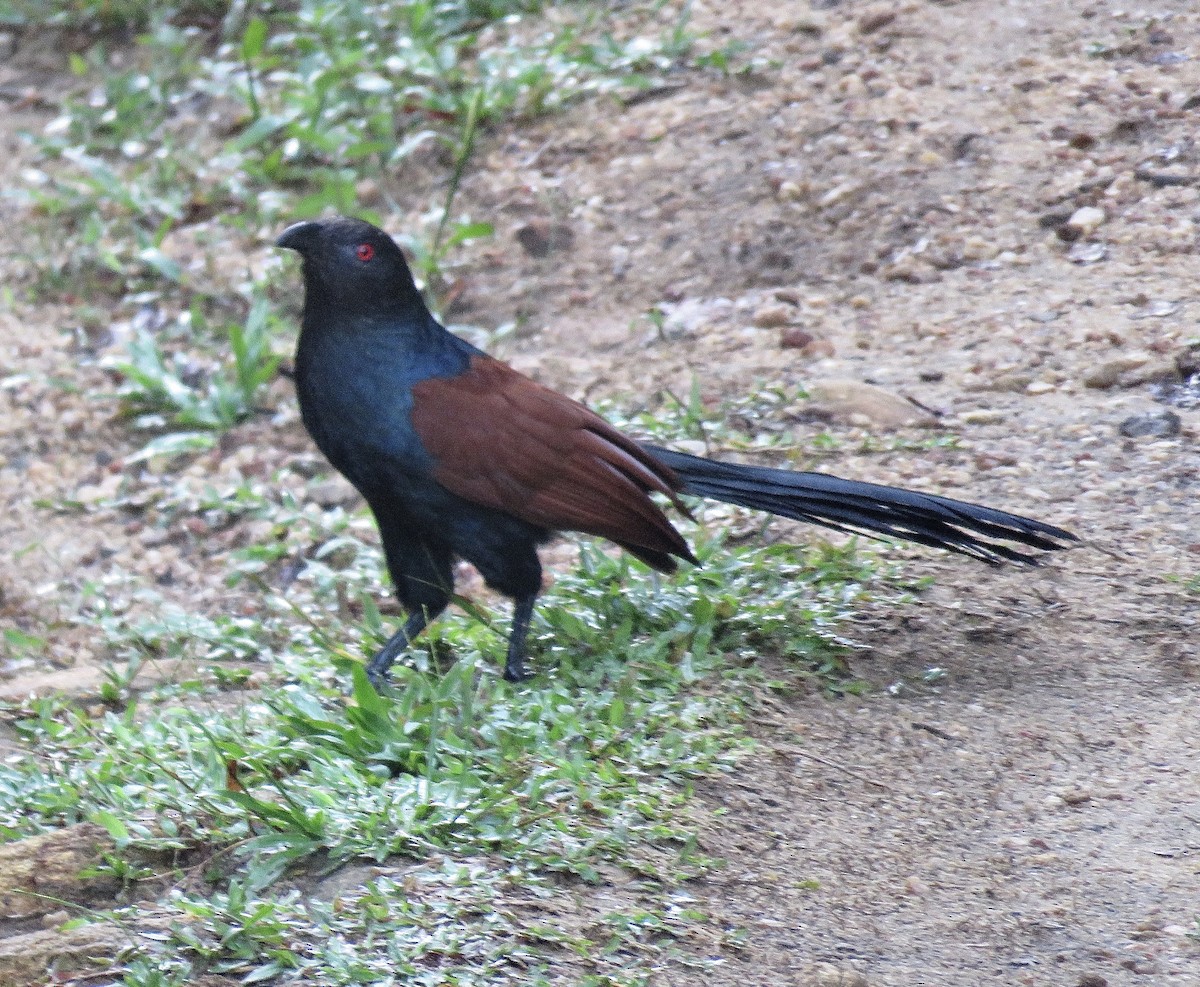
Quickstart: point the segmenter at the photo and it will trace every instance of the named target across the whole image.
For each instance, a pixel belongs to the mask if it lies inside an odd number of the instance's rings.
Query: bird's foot
[[[503,677],[506,681],[513,683],[518,683],[530,680],[534,677],[535,673],[521,660],[515,660],[510,659],[506,663],[504,668]]]
[[[393,662],[387,654],[386,649],[375,656],[366,666],[366,673],[368,680],[378,693],[382,693],[390,687],[390,680],[389,669]]]

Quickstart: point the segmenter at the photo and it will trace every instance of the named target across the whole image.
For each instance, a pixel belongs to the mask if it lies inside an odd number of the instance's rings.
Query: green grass
[[[856,455],[885,454],[902,451],[921,451],[958,448],[959,436],[947,433],[934,433],[918,439],[903,435],[880,438],[867,431],[852,445],[836,432],[803,430],[804,438],[796,437],[795,416],[809,398],[803,387],[759,387],[742,396],[721,400],[718,406],[707,406],[703,400],[698,379],[694,379],[688,395],[663,393],[654,408],[631,414],[617,404],[597,404],[598,410],[614,424],[639,436],[668,443],[684,439],[701,443],[711,454],[771,454],[777,462],[782,456],[797,460],[798,469],[824,456],[839,455],[852,448]]]
[[[266,297],[260,296],[253,301],[245,318],[229,320],[219,335],[227,356],[214,366],[190,366],[185,349],[166,349],[160,338],[143,327],[136,330],[125,357],[108,363],[124,380],[118,392],[123,411],[137,429],[161,433],[134,460],[158,454],[202,451],[215,445],[215,432],[226,430],[250,417],[256,410],[260,394],[274,378],[281,358],[272,345],[272,330],[279,319],[271,313]],[[195,306],[178,321],[189,339],[211,337],[200,306]]]
[[[286,222],[335,210],[387,223],[398,215],[423,217],[401,236],[435,312],[452,285],[464,246],[493,235],[492,224],[458,206],[476,148],[502,125],[552,112],[587,95],[635,92],[672,72],[726,63],[698,49],[685,5],[590,3],[545,6],[538,0],[476,0],[470,3],[390,0],[366,5],[300,0],[294,4],[72,0],[36,4],[0,1],[0,20],[33,27],[69,24],[92,42],[68,58],[76,82],[45,129],[27,136],[36,154],[20,185],[6,193],[26,206],[25,295],[78,301],[89,319],[140,318],[150,311],[155,328],[134,331],[124,356],[106,362],[124,381],[117,396],[135,428],[156,433],[145,455],[203,451],[215,437],[251,414],[290,339],[262,309],[263,298],[292,298],[276,266],[261,273],[228,258],[257,256]]]
[[[757,656],[776,654],[793,676],[840,684],[835,624],[871,572],[848,552],[737,548],[700,538],[701,566],[665,583],[639,564],[585,545],[578,569],[557,579],[541,605],[532,640],[538,679],[516,688],[499,678],[506,618],[478,611],[448,616],[395,672],[392,689],[381,697],[367,683],[361,662],[385,634],[376,614],[359,627],[339,619],[336,591],[319,588],[274,608],[274,616],[252,621],[171,614],[132,624],[109,612],[94,621],[118,653],[132,648],[149,662],[183,644],[204,665],[279,653],[274,686],[244,694],[230,676],[182,681],[143,698],[113,688],[103,713],[48,698],[9,713],[26,751],[0,767],[0,832],[8,840],[86,819],[105,826],[117,846],[102,870],[132,885],[164,867],[188,868],[187,887],[114,914],[132,928],[168,926],[170,932],[141,939],[125,983],[182,982],[204,970],[295,983],[367,983],[390,963],[415,970],[433,965],[448,982],[517,982],[564,950],[593,972],[638,970],[703,913],[673,905],[691,876],[711,865],[696,850],[685,812],[693,780],[728,767],[745,746],[741,725],[758,689],[781,687],[764,679]],[[566,882],[599,882],[609,867],[634,875],[642,900],[633,913],[569,935],[542,928],[534,900]],[[298,883],[355,860],[376,861],[420,886],[415,898],[396,895],[396,877],[368,881],[336,910],[298,892]],[[530,914],[494,909],[495,900],[524,899]],[[435,657],[446,647],[457,659],[444,673]],[[295,606],[314,614],[297,622]]]
[[[194,21],[204,22],[225,16],[230,6],[229,0],[187,0],[165,3],[160,0],[0,0],[0,24],[27,27],[68,26],[77,30],[105,31],[143,29],[156,17],[172,17],[185,22]]]
[[[185,984],[217,972],[242,982],[333,984],[388,982],[644,984],[663,965],[707,964],[740,948],[739,936],[710,919],[687,891],[690,879],[718,865],[698,850],[689,793],[699,778],[730,769],[749,745],[744,728],[764,693],[800,688],[856,689],[842,667],[838,624],[874,578],[871,566],[850,550],[739,546],[689,530],[702,564],[665,580],[629,558],[584,541],[577,566],[556,576],[540,603],[531,636],[535,681],[515,688],[500,679],[508,615],[467,601],[436,623],[395,671],[392,686],[382,697],[367,684],[362,665],[395,626],[376,606],[387,597],[376,539],[364,514],[314,509],[272,483],[246,482],[235,489],[195,488],[182,479],[157,488],[146,523],[170,529],[197,517],[219,530],[245,522],[271,525],[262,539],[213,560],[261,601],[253,615],[207,614],[169,605],[135,577],[84,588],[80,620],[129,671],[112,673],[101,689],[102,709],[46,698],[6,712],[24,748],[0,765],[0,835],[9,840],[87,820],[104,826],[113,842],[99,872],[122,883],[132,904],[84,917],[123,924],[136,945],[118,973],[128,985]],[[717,426],[721,411],[696,407],[655,415],[664,439],[698,429],[736,441]],[[199,671],[142,695],[131,687],[136,669],[175,657],[191,660]],[[372,865],[333,898],[320,891],[325,874]],[[306,560],[297,578],[278,589],[277,575],[299,555]],[[605,884],[604,909],[590,911],[588,886]],[[118,493],[113,503],[140,502],[137,487]]]
[[[399,204],[414,162],[418,173],[443,163],[451,166],[450,194],[434,193],[426,257],[443,264],[448,247],[487,227],[451,214],[455,192],[480,131],[516,118],[542,115],[589,94],[635,90],[688,63],[696,40],[688,31],[686,8],[567,5],[543,25],[532,20],[542,5],[532,0],[492,0],[478,3],[390,2],[362,5],[305,0],[278,10],[259,3],[231,8],[212,33],[195,30],[177,4],[62,3],[44,12],[51,23],[72,8],[100,24],[114,18],[144,30],[122,71],[109,67],[113,42],[102,35],[86,53],[71,57],[81,87],[42,134],[32,135],[41,159],[20,195],[49,221],[58,250],[30,252],[42,289],[115,296],[151,290],[173,296],[210,295],[230,287],[178,267],[162,250],[172,232],[214,219],[243,235],[332,208],[380,219]],[[63,250],[64,232],[74,249]]]
[[[0,835],[10,840],[85,820],[100,824],[113,840],[99,872],[120,882],[132,904],[82,916],[123,924],[136,946],[118,973],[128,985],[187,984],[206,972],[253,983],[339,984],[388,982],[644,984],[663,965],[707,964],[740,948],[739,934],[710,919],[688,893],[688,881],[718,865],[698,850],[689,795],[699,778],[730,769],[749,745],[744,728],[763,695],[797,687],[855,691],[842,665],[838,625],[875,575],[851,549],[742,546],[688,530],[702,563],[666,580],[626,557],[584,541],[575,567],[556,576],[539,605],[531,636],[535,681],[515,688],[500,678],[509,615],[468,601],[436,623],[395,671],[391,690],[380,696],[365,682],[364,663],[395,626],[377,607],[389,595],[370,518],[338,507],[320,511],[280,483],[252,480],[221,490],[196,477],[167,475],[146,490],[134,483],[115,494],[111,506],[139,505],[146,525],[169,531],[196,519],[217,531],[244,524],[268,525],[257,540],[209,559],[258,607],[245,615],[188,611],[133,576],[83,586],[80,620],[119,664],[100,688],[100,708],[48,698],[6,711],[23,749],[0,765]],[[660,438],[701,433],[735,445],[745,437],[723,425],[724,411],[691,403],[655,412]],[[187,659],[198,670],[142,695],[134,689],[136,671],[168,659]],[[325,874],[371,865],[333,899],[320,891]],[[603,910],[588,905],[590,885],[605,885]],[[304,562],[293,580],[278,579],[299,557]],[[713,529],[731,519],[717,506]]]

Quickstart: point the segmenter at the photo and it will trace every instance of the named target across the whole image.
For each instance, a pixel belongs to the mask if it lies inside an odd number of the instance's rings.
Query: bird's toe
[[[527,681],[533,678],[535,673],[522,662],[515,663],[511,662],[505,664],[503,675],[504,679],[512,683],[518,683]]]

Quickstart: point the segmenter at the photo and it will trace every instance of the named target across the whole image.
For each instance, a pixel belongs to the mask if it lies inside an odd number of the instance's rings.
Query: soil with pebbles
[[[841,441],[818,467],[858,478],[947,492],[1041,517],[1077,531],[1086,543],[1037,570],[995,569],[900,546],[887,552],[911,578],[934,577],[916,605],[868,604],[845,632],[861,645],[854,670],[880,687],[866,698],[787,697],[755,726],[762,747],[732,775],[701,784],[702,848],[727,865],[689,888],[716,928],[742,927],[745,941],[720,974],[751,984],[1103,985],[1200,982],[1197,928],[1200,846],[1197,605],[1197,410],[1184,406],[1164,435],[1122,435],[1127,418],[1161,410],[1162,386],[1192,371],[1200,305],[1194,297],[1200,230],[1200,15],[1185,4],[1059,1],[694,3],[691,24],[717,43],[740,38],[762,69],[727,77],[697,70],[627,104],[599,101],[496,135],[483,146],[461,200],[474,214],[497,217],[498,239],[475,253],[458,317],[489,325],[518,320],[500,354],[547,382],[584,398],[685,394],[698,379],[704,400],[829,381],[869,383],[921,410],[911,425],[880,419],[869,400],[825,410],[821,426],[803,405],[766,428],[830,429]],[[134,442],[89,393],[111,385],[79,362],[64,310],[21,305],[1,314],[0,447],[0,617],[27,630],[52,629],[51,661],[68,681],[104,655],[71,617],[83,579],[152,561],[161,591],[211,607],[255,605],[223,587],[219,553],[197,531],[161,544],[116,513],[56,514],[36,505],[102,486]],[[293,415],[243,428],[195,470],[270,470],[307,450]],[[38,105],[9,106],[3,137],[42,118]],[[361,194],[407,197],[420,176],[400,175]],[[18,695],[47,668],[12,667],[3,692]],[[655,982],[686,985],[710,979],[669,964]],[[18,250],[19,213],[4,204],[6,245]],[[930,428],[959,442],[927,448]]]

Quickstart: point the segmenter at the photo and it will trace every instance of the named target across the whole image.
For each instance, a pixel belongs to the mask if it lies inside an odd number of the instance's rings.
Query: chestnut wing
[[[426,379],[413,387],[412,425],[435,462],[434,478],[456,495],[549,530],[573,530],[600,536],[621,544],[658,569],[674,569],[673,556],[696,561],[685,542],[650,496],[651,491],[664,494],[686,514],[676,492],[679,482],[672,471],[583,405],[540,385],[504,364],[487,356],[475,356],[466,372],[455,377]]]

